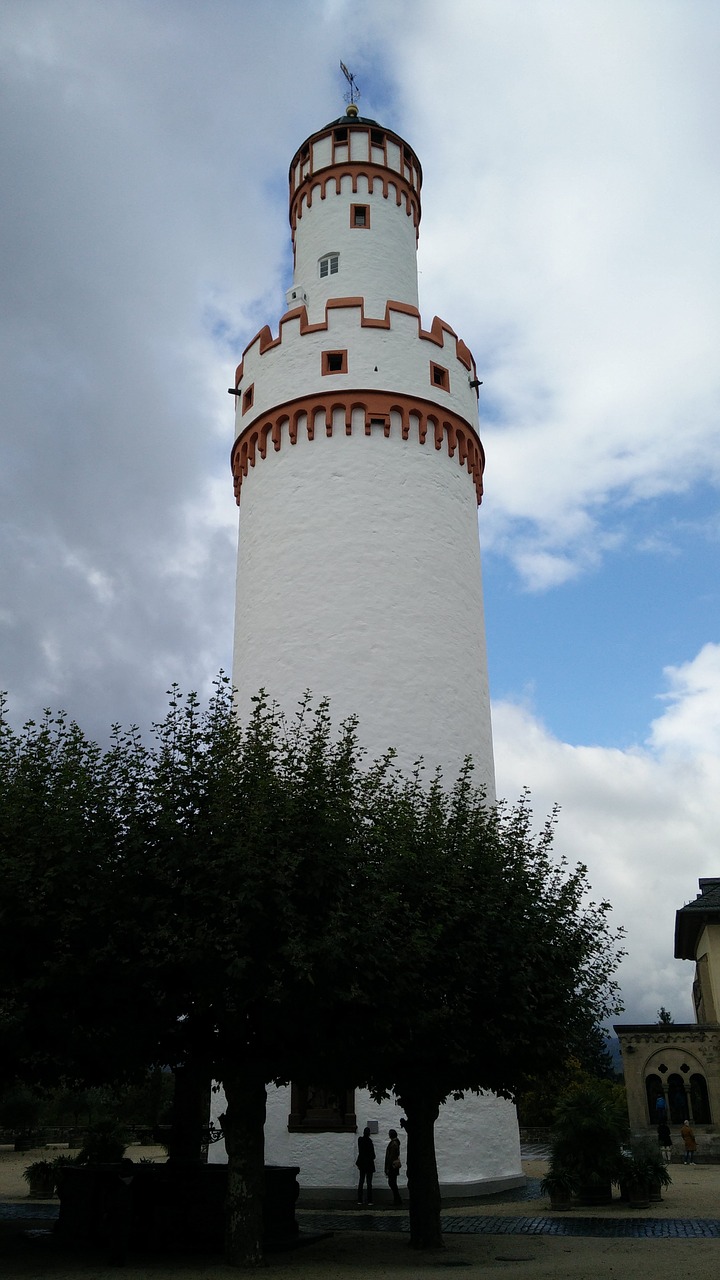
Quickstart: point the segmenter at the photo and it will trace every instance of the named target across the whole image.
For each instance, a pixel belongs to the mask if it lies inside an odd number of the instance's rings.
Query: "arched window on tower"
[[[339,270],[339,255],[336,253],[325,255],[319,259],[319,272],[320,278],[325,278],[331,275],[337,274]]]

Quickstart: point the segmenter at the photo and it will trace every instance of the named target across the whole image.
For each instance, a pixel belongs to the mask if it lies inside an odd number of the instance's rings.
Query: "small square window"
[[[366,205],[351,205],[351,218],[350,223],[351,227],[356,227],[369,228],[370,224],[370,208]]]
[[[242,399],[242,414],[246,413],[252,406],[254,399],[254,384],[252,384],[244,391]]]
[[[319,260],[319,273],[321,278],[325,278],[330,275],[338,273],[339,267],[339,255],[336,254],[332,255],[327,255]]]
[[[340,373],[347,373],[347,350],[342,350],[338,351],[328,351],[322,353],[322,375]]]
[[[384,146],[385,135],[381,130],[371,129],[371,141],[372,145],[381,147]]]
[[[431,381],[434,386],[445,390],[449,390],[449,378],[447,369],[431,361],[430,366]]]

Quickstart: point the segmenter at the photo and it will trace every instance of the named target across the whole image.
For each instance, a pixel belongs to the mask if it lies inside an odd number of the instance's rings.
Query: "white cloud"
[[[411,121],[419,139],[432,138],[423,155],[428,182],[421,239],[422,291],[471,343],[484,381],[481,404],[488,461],[486,490],[494,505],[484,541],[510,555],[521,577],[534,587],[564,579],[567,574],[540,575],[517,535],[517,520],[531,521],[538,554],[571,558],[582,573],[604,523],[617,521],[615,506],[683,490],[701,477],[717,486],[720,476],[718,459],[720,310],[715,283],[720,271],[720,247],[714,226],[720,188],[714,154],[720,94],[705,51],[720,22],[707,8],[665,4],[659,22],[655,5],[606,3],[451,5],[431,47],[420,24],[410,38],[409,71],[432,85],[434,66],[453,64],[442,94],[405,92],[420,115]]]
[[[720,739],[717,731],[720,687],[720,646],[707,645],[691,663],[665,672],[672,686],[669,709],[654,723],[648,745],[627,750],[571,745],[557,740],[528,709],[505,702],[494,705],[493,718],[499,793],[514,801],[525,786],[530,787],[535,815],[541,820],[557,802],[561,809],[555,848],[572,863],[582,861],[588,866],[593,893],[613,903],[615,923],[626,926],[628,956],[619,972],[627,1008],[625,1021],[653,1021],[661,1003],[672,1010],[677,1020],[693,1021],[691,1001],[692,964],[673,960],[674,912],[696,895],[698,879],[717,870],[717,833],[720,828]]]
[[[651,725],[650,744],[654,749],[673,756],[678,755],[691,758],[720,756],[720,644],[707,643],[694,659],[677,667],[671,666],[664,670],[671,687],[670,691],[661,697],[669,704],[667,710]]]

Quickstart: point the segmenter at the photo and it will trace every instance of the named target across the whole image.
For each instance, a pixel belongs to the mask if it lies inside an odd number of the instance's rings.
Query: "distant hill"
[[[607,1036],[606,1045],[607,1051],[612,1061],[613,1069],[618,1075],[622,1075],[624,1071],[618,1036]]]

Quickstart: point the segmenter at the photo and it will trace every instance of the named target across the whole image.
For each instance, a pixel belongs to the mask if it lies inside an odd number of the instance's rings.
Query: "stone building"
[[[720,878],[704,878],[699,881],[700,891],[695,899],[676,912],[675,958],[694,960],[693,1004],[697,1021],[690,1024],[616,1025],[623,1059],[630,1125],[635,1133],[655,1131],[658,1115],[657,1100],[662,1098],[671,1129],[689,1119],[695,1130],[701,1154],[720,1160],[720,949]]]

